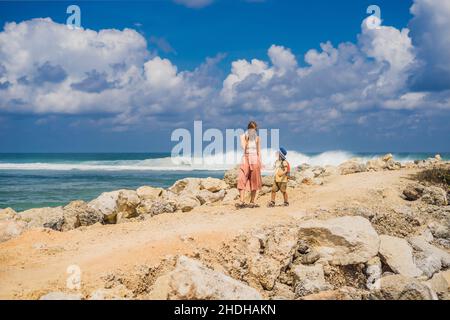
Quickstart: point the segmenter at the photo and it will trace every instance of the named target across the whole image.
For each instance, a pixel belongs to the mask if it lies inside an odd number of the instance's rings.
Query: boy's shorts
[[[287,182],[274,182],[272,188],[272,192],[276,192],[281,191],[283,193],[285,193],[287,189]]]

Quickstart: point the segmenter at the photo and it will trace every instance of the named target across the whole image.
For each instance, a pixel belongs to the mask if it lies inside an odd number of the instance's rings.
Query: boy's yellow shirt
[[[283,171],[285,171],[287,169],[288,165],[286,162],[286,161],[277,160],[275,164],[275,174],[274,178],[275,182],[279,183],[288,182],[288,177],[286,173],[283,173]]]

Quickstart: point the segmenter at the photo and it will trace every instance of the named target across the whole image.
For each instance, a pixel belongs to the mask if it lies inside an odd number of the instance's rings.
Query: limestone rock
[[[74,201],[63,207],[63,213],[64,221],[62,227],[62,231],[66,231],[71,230],[77,228],[81,226],[79,218],[79,214],[83,212],[83,211],[87,209],[87,204],[83,201]]]
[[[223,189],[219,191],[214,193],[205,189],[203,189],[196,194],[197,199],[200,201],[201,205],[206,204],[210,204],[215,202],[220,201],[224,198],[226,193],[225,189]]]
[[[366,164],[362,163],[357,159],[352,159],[350,160],[345,162],[339,166],[339,168],[341,175],[345,175],[363,172],[367,171],[367,169]]]
[[[177,181],[167,190],[171,192],[178,195],[182,193],[186,194],[188,193],[195,194],[200,190],[200,186],[201,180],[200,178],[186,178]]]
[[[237,187],[237,183],[240,167],[241,166],[238,166],[226,171],[224,175],[224,180],[227,184],[228,186],[232,188],[236,188]]]
[[[380,258],[378,256],[369,260],[366,264],[366,268],[365,272],[367,276],[367,278],[366,287],[370,290],[378,289],[380,284],[379,280],[380,281],[382,273],[382,266]]]
[[[117,202],[120,192],[124,190],[117,190],[115,191],[102,193],[99,197],[95,199],[88,203],[88,206],[92,208],[102,215],[102,221],[112,224],[116,223],[116,219],[118,210]]]
[[[364,299],[367,295],[364,291],[350,287],[345,286],[335,290],[328,290],[317,293],[312,294],[302,297],[301,296],[301,300],[336,300],[340,301],[345,300],[360,300]]]
[[[235,200],[239,198],[239,193],[238,189],[234,188],[232,188],[227,190],[226,189],[226,194],[223,200],[223,203],[226,204],[231,204],[235,202]]]
[[[88,226],[93,225],[97,223],[103,223],[103,214],[89,206],[87,203],[83,202],[77,202],[77,207],[72,209],[77,211],[78,213],[78,219],[80,226]]]
[[[262,186],[268,187],[272,187],[274,179],[275,178],[271,175],[265,175],[267,176],[262,176]]]
[[[0,220],[0,242],[8,241],[9,240],[18,236],[24,232],[27,226],[26,222],[21,221],[11,220]]]
[[[147,200],[155,200],[161,196],[164,190],[165,189],[160,188],[156,188],[148,186],[142,186],[136,190],[137,195],[142,201]]]
[[[332,264],[339,265],[347,265],[351,264],[364,263],[373,257],[377,255],[379,247],[379,239],[378,235],[368,220],[362,217],[354,216],[347,216],[325,220],[310,220],[300,224],[299,229],[299,237],[314,246],[321,256],[321,259],[328,261]]]
[[[417,266],[423,271],[425,275],[429,278],[435,273],[441,270],[441,268],[446,268],[450,267],[450,254],[443,250],[436,247],[429,243],[422,237],[412,237],[409,241],[414,249],[416,250],[416,254],[415,252]]]
[[[447,195],[445,191],[441,188],[433,186],[425,187],[421,200],[424,202],[428,204],[440,206],[444,206],[448,205]]]
[[[310,266],[302,265],[297,266],[293,269],[295,293],[297,297],[305,296],[306,295],[316,293],[321,291],[328,290],[332,289],[332,286],[326,283],[324,275],[323,266],[319,264]]]
[[[81,294],[75,294],[60,292],[51,292],[41,296],[39,300],[81,300],[82,298]]]
[[[441,299],[446,299],[447,301],[450,297],[450,270],[446,270],[435,274],[432,279],[427,282],[432,290],[437,293],[437,295],[441,297]]]
[[[118,195],[117,200],[117,211],[123,214],[123,217],[128,219],[131,218],[138,216],[138,212],[136,210],[137,206],[139,205],[141,200],[140,199],[136,191],[132,190],[121,190]]]
[[[64,212],[62,207],[51,208],[48,207],[44,208],[39,208],[27,210],[19,213],[20,220],[27,222],[29,228],[41,228],[43,227],[52,229],[57,231],[61,231],[64,223]]]
[[[13,219],[13,218],[17,216],[17,213],[11,208],[6,208],[4,209],[0,209],[0,221],[3,220]]]
[[[259,292],[243,283],[225,275],[225,274],[209,269],[196,260],[182,256],[178,258],[175,269],[167,274],[158,278],[154,284],[150,295],[151,299],[161,299],[178,300],[182,299],[193,300],[258,300],[262,298]]]
[[[199,200],[194,196],[187,195],[183,195],[179,197],[178,197],[176,201],[177,201],[177,209],[182,211],[183,212],[187,212],[191,211],[196,207],[200,206],[201,204]]]
[[[422,271],[418,269],[414,262],[412,249],[406,240],[399,238],[386,235],[380,235],[380,247],[379,252],[382,259],[394,272],[408,277],[417,277],[422,275]]]
[[[418,183],[411,183],[410,185],[409,183],[403,191],[403,195],[407,201],[414,201],[419,199],[422,195],[425,188],[424,186]]]
[[[401,275],[389,275],[381,278],[380,285],[380,292],[383,299],[390,300],[433,300],[433,293],[429,287],[416,279],[408,277]]]
[[[228,184],[223,180],[209,177],[205,179],[201,179],[200,185],[200,189],[209,191],[214,193],[219,191],[228,189]]]
[[[123,285],[120,285],[115,287],[106,289],[104,288],[98,289],[93,291],[89,296],[89,300],[128,300],[133,298],[133,293]]]

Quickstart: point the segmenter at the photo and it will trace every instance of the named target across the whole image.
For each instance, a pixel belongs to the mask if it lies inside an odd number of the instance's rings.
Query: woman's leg
[[[245,189],[241,189],[240,191],[239,189],[240,198],[240,202],[243,203],[245,202]]]
[[[255,203],[256,193],[258,191],[254,190],[256,191],[251,191],[251,198],[250,203],[254,204]]]

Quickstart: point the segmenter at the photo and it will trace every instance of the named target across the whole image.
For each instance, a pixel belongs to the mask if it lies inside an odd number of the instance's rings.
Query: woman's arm
[[[240,138],[241,146],[244,151],[244,153],[247,147],[247,138],[245,134],[242,134]]]

